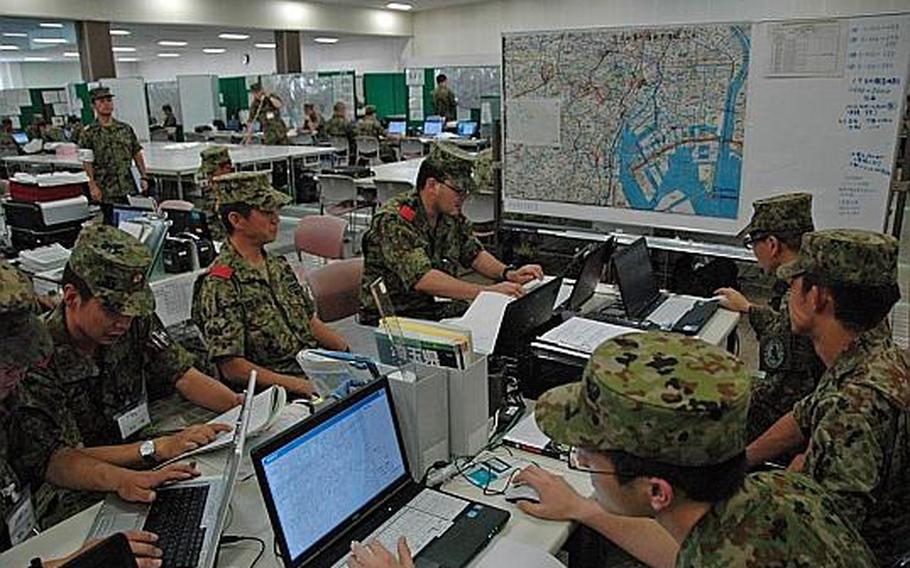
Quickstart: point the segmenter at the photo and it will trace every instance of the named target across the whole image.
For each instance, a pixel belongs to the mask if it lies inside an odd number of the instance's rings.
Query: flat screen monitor
[[[428,121],[430,120],[424,122],[423,135],[430,137],[434,137],[440,135],[442,131],[444,123],[440,121]]]
[[[390,121],[388,128],[388,134],[396,136],[404,136],[406,132],[406,121]]]
[[[24,145],[28,143],[29,139],[27,134],[23,131],[15,131],[11,134],[13,138],[18,145]]]
[[[459,121],[458,126],[458,136],[466,138],[473,137],[477,131],[477,123],[473,121]]]
[[[656,279],[653,274],[648,249],[644,238],[639,238],[627,247],[613,255],[613,262],[622,298],[627,314],[633,317],[641,317],[646,316],[642,312],[647,309],[655,297],[659,295]]]

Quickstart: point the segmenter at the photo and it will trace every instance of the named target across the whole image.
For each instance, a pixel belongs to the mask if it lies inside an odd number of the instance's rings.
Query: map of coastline
[[[503,56],[506,133],[504,149],[504,185],[506,198],[535,201],[556,201],[576,204],[735,219],[739,206],[751,24],[706,24],[702,25],[578,30],[505,35],[503,42]]]

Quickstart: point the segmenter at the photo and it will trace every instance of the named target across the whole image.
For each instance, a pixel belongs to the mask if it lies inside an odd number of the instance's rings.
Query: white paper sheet
[[[533,412],[525,416],[504,436],[503,440],[532,448],[542,450],[550,443],[551,439],[538,428]]]
[[[503,318],[506,305],[512,301],[512,297],[494,292],[483,291],[479,294],[462,317],[446,320],[446,323],[450,323],[471,331],[475,353],[488,354],[493,352]]]
[[[574,317],[547,332],[539,338],[539,340],[585,353],[590,353],[603,342],[614,337],[627,333],[640,331],[635,329],[587,319],[580,317]]]
[[[506,537],[498,537],[492,542],[488,550],[484,551],[478,559],[477,568],[500,568],[506,566],[519,566],[523,568],[565,568],[561,562],[542,548],[537,548]]]

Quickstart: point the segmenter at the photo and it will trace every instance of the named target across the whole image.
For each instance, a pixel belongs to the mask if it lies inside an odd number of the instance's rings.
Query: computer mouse
[[[521,501],[526,501],[534,503],[540,503],[540,498],[539,494],[530,484],[515,484],[513,483],[508,486],[504,493],[504,497],[507,502],[514,503]]]

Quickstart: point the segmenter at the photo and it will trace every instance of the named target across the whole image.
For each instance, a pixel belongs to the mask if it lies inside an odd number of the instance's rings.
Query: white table
[[[528,516],[499,496],[484,496],[481,490],[465,481],[460,476],[443,485],[443,489],[457,495],[507,510],[512,514],[510,520],[496,538],[506,537],[553,553],[558,551],[571,533],[572,525],[568,522],[543,521]],[[231,510],[224,534],[231,535],[256,536],[264,540],[266,548],[258,567],[280,568],[282,564],[274,555],[274,536],[250,461],[247,457],[242,465],[234,491]],[[100,505],[96,505],[65,521],[1,555],[0,566],[12,568],[26,567],[31,557],[40,556],[45,559],[64,556],[76,550],[84,540]],[[570,471],[559,461],[515,450],[508,451],[501,448],[493,453],[508,461],[518,457],[564,475],[571,485],[584,494],[591,494],[592,490],[588,475]],[[217,566],[226,567],[248,567],[259,551],[258,543],[245,541],[241,543],[222,547]],[[253,440],[247,447],[258,444],[267,437],[275,434],[309,415],[304,406],[288,405],[274,426],[262,436]],[[227,457],[227,450],[197,456],[197,466],[204,475],[215,475],[220,472]],[[482,566],[485,554],[490,550],[489,546],[471,563],[472,567]]]

